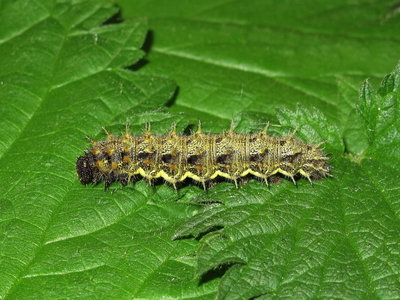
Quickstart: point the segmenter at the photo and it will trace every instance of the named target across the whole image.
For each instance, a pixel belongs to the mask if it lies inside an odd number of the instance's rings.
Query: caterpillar
[[[330,174],[330,168],[328,164],[329,159],[317,145],[308,144],[294,138],[294,133],[284,137],[279,137],[268,135],[266,130],[252,134],[235,133],[232,129],[220,134],[207,134],[202,132],[200,124],[197,131],[189,135],[180,135],[173,124],[171,131],[164,135],[154,135],[148,126],[141,136],[134,136],[130,134],[128,128],[123,136],[115,136],[109,133],[103,128],[107,135],[106,141],[95,141],[89,138],[92,148],[84,152],[84,156],[77,157],[76,168],[80,182],[85,185],[93,183],[105,182],[105,189],[114,182],[119,182],[123,185],[128,184],[137,174],[145,178],[151,183],[155,178],[162,178],[177,189],[176,184],[190,178],[202,184],[206,190],[206,182],[221,177],[232,180],[238,187],[238,179],[250,174],[262,179],[268,184],[268,178],[276,174],[281,174],[296,182],[294,176],[300,175],[306,178],[312,183],[312,179],[320,179]]]

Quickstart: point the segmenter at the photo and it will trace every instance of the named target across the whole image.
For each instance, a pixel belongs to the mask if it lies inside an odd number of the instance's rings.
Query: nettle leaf
[[[283,127],[296,129],[296,134],[299,130],[298,136],[307,142],[317,143],[322,142],[326,144],[325,147],[328,152],[335,152],[340,154],[344,152],[344,147],[339,129],[335,126],[329,125],[325,116],[317,109],[306,109],[300,105],[295,111],[285,108],[277,110],[277,116],[280,123]]]
[[[375,92],[368,81],[365,81],[361,89],[360,94],[361,102],[358,107],[359,113],[363,121],[364,127],[367,133],[369,146],[367,155],[378,156],[383,156],[386,160],[395,159],[400,156],[400,150],[398,146],[400,143],[399,129],[400,125],[400,110],[399,105],[400,83],[400,65],[398,65],[395,71],[384,78],[378,92]]]
[[[271,115],[275,115],[275,109],[284,106],[294,110],[299,102],[308,109],[318,108],[332,121],[339,123],[345,120],[354,107],[354,103],[341,96],[337,81],[344,81],[355,84],[357,90],[360,86],[359,82],[369,77],[372,82],[381,78],[390,71],[399,59],[400,45],[396,38],[400,33],[397,0],[376,0],[366,1],[360,0],[313,1],[267,1],[261,0],[245,1],[203,0],[195,5],[191,1],[173,0],[116,0],[121,6],[124,17],[148,16],[151,33],[148,40],[149,54],[147,58],[148,62],[141,71],[146,74],[161,74],[175,79],[179,85],[179,95],[171,109],[175,111],[183,111],[205,119],[229,119],[243,111],[263,112]]]
[[[378,89],[371,88],[398,61],[399,45],[396,39],[400,26],[395,3],[348,1],[297,2],[227,1],[204,0],[194,5],[189,1],[130,1],[123,4],[122,15],[141,17],[115,24],[117,8],[105,0],[51,1],[5,0],[0,8],[0,299],[133,299],[184,298],[195,299],[263,297],[296,298],[397,298],[399,288],[399,237],[398,70],[388,75]],[[105,192],[102,185],[86,187],[77,182],[75,160],[88,146],[85,136],[103,140],[102,125],[113,134],[120,134],[128,122],[133,134],[141,134],[145,122],[151,122],[155,134],[165,134],[175,121],[179,132],[190,132],[201,119],[206,132],[219,133],[233,125],[238,132],[258,132],[270,123],[269,130],[272,135],[285,135],[297,129],[296,137],[310,143],[325,142],[325,150],[330,157],[334,177],[309,184],[306,180],[299,180],[296,186],[284,179],[269,187],[253,178],[237,190],[231,182],[221,182],[205,191],[194,184],[182,185],[178,191],[163,183],[151,187],[141,181],[123,188],[116,184]],[[359,102],[356,97],[360,82],[368,77],[370,84],[365,84]],[[146,41],[147,23],[148,18],[151,31]],[[150,53],[144,61],[141,47]]]
[[[399,219],[398,124],[394,121],[399,107],[395,94],[396,72],[388,76],[377,91],[370,89],[399,61],[400,45],[396,38],[399,34],[398,6],[396,1],[339,1],[251,1],[203,1],[194,7],[189,1],[132,1],[120,0],[125,17],[148,16],[150,30],[148,64],[140,71],[144,74],[158,73],[174,78],[179,83],[179,93],[169,111],[182,111],[206,121],[204,126],[211,132],[233,119],[243,133],[261,129],[270,120],[270,133],[284,135],[297,128],[296,137],[309,142],[326,141],[324,148],[331,158],[333,178],[315,182],[312,187],[304,180],[297,181],[297,187],[286,181],[268,188],[254,180],[236,190],[231,183],[222,183],[210,189],[206,195],[196,195],[192,201],[205,206],[196,215],[175,231],[174,238],[179,240],[193,234],[199,241],[197,274],[202,276],[202,282],[222,276],[216,296],[221,299],[272,298],[324,298],[353,299],[377,298],[388,299],[397,298],[399,287]],[[359,100],[358,93],[361,82],[369,77],[368,91]]]
[[[199,238],[197,274],[207,277],[214,270],[226,271],[220,282],[217,295],[217,299],[243,299],[262,296],[285,298],[336,298],[340,299],[397,298],[400,286],[399,273],[400,269],[398,249],[400,245],[399,226],[399,175],[398,168],[400,164],[398,151],[400,127],[398,123],[399,99],[398,79],[400,71],[396,70],[385,78],[378,92],[373,91],[370,86],[363,85],[358,112],[366,121],[364,131],[374,130],[375,134],[366,152],[368,156],[352,157],[344,153],[338,129],[318,112],[308,112],[300,108],[296,111],[284,110],[277,114],[283,124],[298,127],[299,136],[327,138],[326,148],[332,150],[333,177],[309,184],[301,179],[296,186],[287,181],[269,188],[254,181],[241,187],[237,192],[233,186],[217,186],[205,196],[197,197],[200,203],[214,203],[205,207],[175,232],[174,239],[190,236]]]
[[[216,289],[213,281],[198,288],[198,280],[194,277],[195,259],[192,254],[197,243],[191,240],[171,241],[175,226],[193,214],[196,208],[185,203],[188,192],[184,189],[177,192],[165,185],[150,187],[143,182],[123,189],[114,185],[107,193],[102,186],[90,187],[82,186],[76,177],[75,160],[88,145],[85,136],[101,137],[101,127],[105,126],[118,135],[126,123],[131,123],[133,132],[140,133],[145,121],[153,121],[153,128],[165,132],[175,120],[182,131],[187,125],[181,116],[163,112],[160,106],[168,102],[177,87],[173,81],[150,75],[140,75],[122,68],[136,63],[144,54],[141,48],[148,29],[144,21],[132,20],[116,24],[109,20],[118,10],[107,1],[22,1],[2,1],[0,7],[0,255],[0,299],[83,299],[100,298],[109,299],[158,298],[164,296],[193,298],[212,295]],[[174,203],[178,197],[182,203]]]

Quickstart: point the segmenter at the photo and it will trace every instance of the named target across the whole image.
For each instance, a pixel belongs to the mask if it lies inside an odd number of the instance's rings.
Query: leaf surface
[[[104,1],[20,1],[1,1],[0,13],[0,299],[7,299],[183,299],[304,298],[369,298],[396,299],[400,288],[399,239],[399,68],[385,77],[398,60],[400,24],[394,2],[363,1],[303,1],[301,5],[286,1],[220,1],[201,1],[195,5],[190,1],[122,1],[122,15],[140,17],[114,24],[117,8]],[[270,121],[270,134],[283,136],[297,128],[296,137],[310,143],[325,142],[324,147],[331,159],[334,177],[309,184],[306,180],[299,180],[296,186],[284,179],[269,187],[254,179],[236,189],[231,182],[222,182],[205,192],[194,184],[183,185],[177,192],[165,183],[150,187],[143,180],[123,188],[116,184],[105,192],[102,186],[82,186],[76,178],[75,160],[88,146],[84,136],[103,140],[102,125],[113,134],[120,134],[128,122],[134,134],[141,134],[145,122],[151,122],[155,134],[165,134],[176,121],[179,133],[192,128],[202,119],[205,132],[220,132],[229,128],[231,121],[238,132],[258,132]],[[146,40],[146,17],[151,31]],[[150,53],[143,61],[144,49]],[[385,78],[378,88],[378,79]]]
[[[331,157],[334,177],[312,184],[300,180],[295,187],[286,181],[268,188],[257,182],[250,182],[237,190],[229,183],[216,185],[207,195],[199,195],[196,202],[211,203],[175,231],[175,238],[185,238],[192,235],[199,239],[197,275],[207,278],[216,273],[223,274],[217,293],[218,299],[273,298],[335,298],[339,299],[396,298],[400,287],[398,251],[399,241],[399,171],[398,94],[397,90],[398,70],[385,77],[397,62],[400,44],[397,38],[400,27],[396,3],[376,1],[304,1],[297,3],[288,1],[233,1],[204,1],[194,7],[190,2],[137,1],[131,2],[120,0],[125,16],[149,16],[149,26],[153,33],[149,40],[148,63],[140,70],[145,74],[157,73],[176,78],[180,92],[169,110],[181,111],[207,121],[203,126],[213,133],[227,126],[233,117],[239,132],[259,131],[267,121],[271,121],[270,132],[282,136],[295,129],[297,138],[313,143],[325,141],[325,150]],[[383,77],[383,83],[379,88],[373,89]]]
[[[400,286],[398,248],[400,244],[399,231],[400,196],[399,173],[400,157],[398,152],[400,143],[399,120],[399,68],[387,76],[376,93],[366,81],[362,89],[359,110],[360,117],[367,120],[365,127],[366,135],[373,129],[375,133],[370,139],[370,145],[365,151],[365,155],[356,157],[344,155],[337,128],[328,124],[320,113],[301,110],[296,111],[284,110],[277,114],[282,124],[296,127],[307,124],[299,129],[301,135],[312,137],[317,133],[327,138],[326,149],[331,149],[332,177],[310,185],[305,181],[299,181],[297,187],[288,182],[269,188],[255,182],[243,186],[239,192],[232,187],[216,187],[206,196],[201,197],[198,201],[221,203],[206,208],[179,228],[174,238],[192,236],[201,238],[198,253],[198,276],[203,275],[215,268],[230,267],[222,278],[217,295],[217,299],[242,299],[260,296],[286,298],[338,298],[355,299],[376,298],[391,299],[397,297]]]
[[[318,108],[333,122],[343,122],[353,108],[360,82],[368,77],[373,81],[377,81],[391,71],[399,59],[400,45],[399,38],[400,26],[396,1],[362,0],[317,1],[313,0],[294,2],[289,0],[279,1],[256,0],[251,2],[239,0],[206,0],[194,5],[192,1],[138,0],[134,1],[118,0],[125,17],[148,16],[151,33],[146,46],[150,51],[142,73],[161,74],[175,79],[179,86],[179,94],[171,110],[187,112],[211,121],[215,118],[229,120],[242,111],[264,112],[273,115],[276,108],[284,106],[294,109],[299,102],[308,108]],[[353,88],[352,99],[343,98],[338,83],[344,81]]]
[[[194,209],[185,204],[177,204],[173,200],[186,194],[179,195],[166,186],[155,190],[143,183],[123,189],[118,188],[105,192],[102,186],[84,187],[76,179],[75,160],[88,145],[85,136],[104,138],[100,133],[102,125],[119,134],[127,121],[132,124],[132,129],[139,133],[143,125],[141,118],[129,119],[135,113],[153,121],[165,131],[172,122],[170,114],[149,114],[168,101],[176,87],[172,81],[149,75],[141,75],[122,69],[138,61],[143,55],[141,48],[147,31],[146,24],[139,19],[116,24],[107,21],[117,11],[108,1],[65,1],[1,1],[0,25],[0,207],[0,299],[90,299],[95,298],[112,299],[151,298],[166,295],[173,297],[199,298],[214,292],[213,283],[197,288],[197,280],[192,276],[196,261],[191,254],[197,244],[193,241],[172,242],[174,225],[191,214]]]

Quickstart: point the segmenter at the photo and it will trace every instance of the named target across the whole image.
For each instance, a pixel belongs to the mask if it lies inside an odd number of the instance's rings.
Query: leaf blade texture
[[[118,8],[107,1],[6,1],[0,5],[0,299],[180,299],[307,298],[396,299],[400,288],[399,243],[399,67],[387,75],[398,60],[400,25],[395,1],[333,1],[274,2],[262,1],[202,1],[194,5],[189,1],[119,1],[125,21],[116,23]],[[176,191],[162,183],[149,187],[143,180],[123,188],[113,184],[106,193],[101,186],[81,186],[76,177],[75,160],[88,146],[86,135],[98,140],[103,139],[102,126],[114,134],[120,134],[128,122],[133,134],[141,134],[145,123],[151,122],[154,133],[165,134],[175,122],[179,132],[192,130],[201,119],[205,133],[218,133],[228,129],[232,119],[236,132],[259,132],[270,121],[269,134],[283,136],[297,128],[296,138],[312,143],[323,142],[333,168],[333,177],[309,184],[306,180],[299,180],[296,186],[285,180],[267,186],[253,178],[236,189],[231,181],[209,186],[208,191],[190,183]]]

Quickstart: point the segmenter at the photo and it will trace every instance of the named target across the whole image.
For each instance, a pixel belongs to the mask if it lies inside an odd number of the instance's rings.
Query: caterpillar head
[[[78,157],[76,164],[76,168],[79,179],[82,184],[88,184],[92,183],[97,182],[95,174],[97,170],[93,166],[94,162],[94,158],[92,153],[87,153],[83,156]]]

